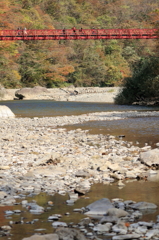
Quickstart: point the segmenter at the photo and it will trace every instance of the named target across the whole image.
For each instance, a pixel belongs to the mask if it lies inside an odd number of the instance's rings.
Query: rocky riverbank
[[[35,87],[33,88],[12,89],[7,89],[1,88],[0,91],[0,99],[1,101],[6,100],[29,100],[33,99],[40,100],[44,100],[65,101],[69,101],[90,102],[106,102],[113,103],[114,101],[114,97],[116,96],[120,89],[119,87],[106,87],[102,88],[96,87],[77,88],[73,87],[65,88],[57,88],[47,89],[43,87]]]
[[[121,112],[106,113],[94,113],[77,116],[70,116],[46,118],[19,118],[1,119],[0,138],[0,202],[1,206],[8,206],[16,204],[17,195],[33,193],[36,194],[43,192],[52,195],[56,193],[63,194],[69,193],[70,198],[66,204],[73,204],[81,194],[85,195],[90,189],[92,184],[100,182],[109,184],[117,180],[120,187],[123,186],[123,179],[148,179],[150,175],[155,174],[159,167],[159,150],[156,144],[156,149],[151,150],[151,146],[146,146],[142,148],[132,145],[132,143],[124,141],[121,135],[119,139],[109,135],[92,135],[87,131],[83,131],[79,129],[68,131],[63,126],[67,124],[73,124],[85,121],[98,120],[110,120],[134,116],[159,115],[159,112],[129,112],[125,113]],[[75,239],[101,239],[96,236],[96,233],[105,234],[113,239],[153,239],[159,236],[158,224],[146,223],[137,223],[137,225],[132,224],[141,215],[140,208],[149,209],[158,207],[150,203],[139,204],[133,208],[134,201],[127,202],[117,199],[109,208],[116,210],[106,211],[107,204],[103,206],[102,213],[98,208],[92,213],[92,208],[80,209],[89,219],[87,223],[82,223],[81,228],[84,234],[79,234],[76,230],[68,234],[75,234],[81,236]],[[35,204],[28,205],[26,201],[27,209],[35,213],[45,210]],[[96,223],[92,219],[94,214],[103,217],[109,217]],[[58,222],[54,223],[54,219],[52,219],[54,228],[63,226],[67,228],[67,224]],[[60,238],[60,233],[50,239],[64,239],[68,233],[65,228],[65,234]],[[49,239],[41,236],[41,238],[29,238],[32,239]],[[120,217],[117,209],[121,209]],[[61,217],[54,216],[57,220]],[[85,229],[89,227],[90,231]],[[2,228],[2,234],[5,234]],[[70,240],[75,238],[69,237]]]

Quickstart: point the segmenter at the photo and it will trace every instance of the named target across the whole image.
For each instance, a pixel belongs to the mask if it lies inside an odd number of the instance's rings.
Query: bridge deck
[[[98,39],[155,39],[159,38],[159,30],[157,29],[56,29],[58,30],[55,29],[51,30],[0,30],[0,40],[2,41],[11,40],[9,41],[16,40],[75,40]]]

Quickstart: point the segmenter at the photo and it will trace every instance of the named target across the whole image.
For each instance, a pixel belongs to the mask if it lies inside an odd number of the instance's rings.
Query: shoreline
[[[24,100],[44,100],[65,101],[69,101],[88,102],[104,102],[113,103],[116,96],[120,90],[120,88],[118,87],[106,87],[102,88],[96,87],[87,87],[83,88],[83,87],[76,88],[72,87],[68,88],[56,88],[48,89],[40,87],[36,87],[34,88],[10,89],[1,89],[0,92],[0,101],[15,100],[19,100],[17,96],[16,95],[17,90],[18,92],[18,96],[22,96],[23,101]]]

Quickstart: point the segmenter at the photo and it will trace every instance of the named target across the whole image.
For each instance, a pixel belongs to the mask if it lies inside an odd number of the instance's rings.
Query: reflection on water
[[[3,224],[7,224],[9,220],[18,221],[24,216],[24,224],[17,224],[13,225],[12,234],[14,235],[10,238],[13,240],[22,239],[23,237],[27,237],[33,235],[36,231],[34,230],[42,228],[47,229],[39,232],[46,233],[52,233],[53,229],[51,225],[52,222],[47,221],[48,217],[54,214],[61,214],[62,218],[59,220],[69,223],[73,222],[74,224],[78,223],[81,219],[87,216],[73,211],[73,209],[85,207],[89,204],[93,202],[102,198],[109,198],[110,200],[114,198],[120,198],[124,200],[132,200],[137,202],[144,201],[154,203],[158,206],[157,210],[153,212],[148,212],[139,220],[148,221],[156,221],[156,216],[159,215],[159,193],[158,195],[159,182],[151,181],[131,181],[126,183],[125,187],[121,189],[118,188],[117,183],[114,183],[110,185],[97,184],[93,185],[90,192],[86,196],[81,198],[77,200],[73,206],[66,205],[66,200],[68,200],[68,195],[63,196],[57,194],[53,196],[50,196],[44,193],[39,194],[33,198],[28,198],[29,202],[34,198],[38,204],[46,208],[48,207],[47,202],[52,201],[54,202],[54,206],[50,210],[48,209],[44,214],[38,215],[31,214],[24,208],[22,208],[23,212],[22,214],[13,216],[12,219],[7,219]],[[34,219],[39,219],[33,224],[28,224]],[[14,209],[20,209],[22,205],[14,206]],[[70,215],[65,215],[66,211],[70,213]],[[6,237],[2,239],[6,239]]]

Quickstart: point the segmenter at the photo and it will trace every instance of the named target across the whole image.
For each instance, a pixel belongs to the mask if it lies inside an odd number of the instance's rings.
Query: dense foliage
[[[148,81],[154,79],[154,90],[158,84],[158,71],[154,71],[155,66],[159,70],[156,59],[156,40],[91,40],[83,41],[77,40],[75,41],[30,41],[0,42],[0,84],[7,88],[20,88],[25,86],[29,87],[37,85],[52,87],[67,86],[72,83],[75,86],[100,86],[121,85],[123,82],[129,85],[139,81],[138,85],[144,85],[144,71],[148,75],[151,70],[155,72],[145,79]],[[0,5],[0,29],[17,29],[18,27],[30,29],[52,29],[71,28],[74,26],[77,28],[135,28],[154,28],[159,20],[159,15],[158,0],[97,0],[26,0],[1,0]],[[119,102],[124,102],[124,98]]]
[[[134,102],[145,102],[145,103],[156,99],[158,103],[159,95],[159,58],[152,57],[152,58],[145,59],[141,59],[134,70],[133,76],[125,79],[123,88],[116,98],[116,103],[123,104],[131,104]]]

